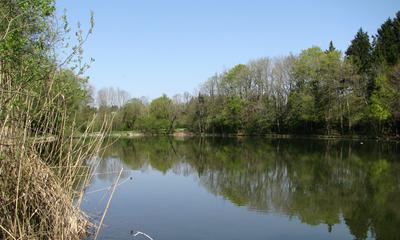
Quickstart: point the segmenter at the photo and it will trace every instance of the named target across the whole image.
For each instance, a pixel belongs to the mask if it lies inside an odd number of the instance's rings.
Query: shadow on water
[[[178,175],[194,176],[201,185],[214,195],[222,197],[238,206],[242,206],[262,214],[272,212],[283,214],[289,218],[296,217],[303,223],[310,225],[325,224],[329,232],[334,224],[344,223],[355,239],[366,239],[369,235],[377,239],[396,239],[400,234],[400,163],[399,159],[400,145],[396,143],[385,143],[373,141],[364,142],[331,140],[279,140],[227,138],[193,138],[182,140],[167,138],[138,138],[136,139],[122,139],[104,152],[104,160],[99,167],[98,172],[117,172],[123,165],[134,170],[154,169],[164,174],[170,171]],[[97,176],[105,181],[113,182],[115,174]]]

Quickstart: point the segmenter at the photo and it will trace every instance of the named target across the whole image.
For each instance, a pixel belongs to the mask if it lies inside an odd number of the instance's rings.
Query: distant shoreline
[[[254,134],[225,134],[195,133],[187,131],[178,131],[173,133],[167,134],[146,133],[134,131],[115,131],[108,134],[107,133],[107,137],[126,138],[154,137],[157,136],[168,136],[178,138],[203,137],[222,137],[220,138],[229,137],[227,138],[236,137],[252,137],[272,139],[310,139],[333,140],[366,140],[389,141],[400,141],[400,136],[379,136],[357,135],[329,135],[307,134],[259,134],[261,135]],[[91,133],[86,135],[90,137],[98,136],[101,133]],[[78,135],[79,137],[84,135]]]

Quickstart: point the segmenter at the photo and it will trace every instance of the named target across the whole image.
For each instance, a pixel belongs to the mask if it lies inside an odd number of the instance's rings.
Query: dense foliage
[[[73,33],[76,37],[76,44],[68,47],[70,31],[65,15],[60,21],[56,21],[54,0],[0,0],[0,207],[0,239],[80,239],[87,231],[89,220],[80,210],[78,196],[82,194],[91,170],[87,166],[81,167],[89,159],[93,159],[99,149],[102,136],[90,139],[69,137],[75,133],[75,121],[85,122],[77,117],[87,107],[90,94],[87,85],[87,79],[81,76],[88,65],[82,61],[82,46],[86,38],[80,28]],[[93,19],[89,32],[93,26]]]
[[[38,112],[43,110],[43,105],[57,99],[62,99],[56,103],[60,105],[60,114],[67,107],[67,124],[63,126],[70,126],[90,102],[90,91],[87,78],[80,76],[89,65],[82,61],[83,50],[82,46],[85,40],[83,32],[79,27],[76,33],[77,43],[71,47],[69,40],[71,31],[65,15],[57,22],[55,15],[55,4],[53,0],[42,0],[28,1],[18,0],[14,1],[0,0],[0,90],[6,93],[31,95],[38,99],[39,103],[35,104]],[[12,106],[26,107],[20,102],[6,102],[0,108],[0,121],[4,120],[9,110],[7,107]],[[41,120],[32,116],[34,123]],[[65,56],[60,56],[60,52],[65,52]],[[90,28],[88,35],[92,32]],[[93,28],[93,18],[91,24]]]
[[[253,60],[246,64],[239,64],[210,78],[201,86],[201,90],[194,97],[187,94],[174,96],[171,100],[166,95],[149,102],[145,99],[134,99],[121,105],[115,103],[99,104],[115,114],[114,130],[134,130],[155,133],[171,133],[176,128],[184,128],[197,133],[234,134],[249,134],[254,135],[271,133],[288,134],[371,135],[399,135],[400,107],[400,11],[395,18],[386,20],[372,38],[372,44],[368,34],[360,28],[344,55],[334,47],[331,41],[327,50],[315,47],[304,50],[297,56],[290,55],[286,57],[274,58],[264,58]],[[118,99],[118,90],[114,98]]]

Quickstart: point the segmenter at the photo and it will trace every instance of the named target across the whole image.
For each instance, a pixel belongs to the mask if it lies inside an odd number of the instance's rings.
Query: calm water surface
[[[96,170],[96,174],[86,193],[82,206],[95,221],[99,220],[109,197],[109,191],[97,191],[114,184],[120,168],[124,168],[120,183],[114,195],[101,232],[101,239],[146,239],[142,237],[133,237],[132,233],[139,231],[147,233],[156,240],[249,239],[400,239],[400,144],[371,141],[293,140],[242,139],[232,138],[192,138],[188,139],[154,138],[137,138],[139,139],[120,140],[107,149]]]

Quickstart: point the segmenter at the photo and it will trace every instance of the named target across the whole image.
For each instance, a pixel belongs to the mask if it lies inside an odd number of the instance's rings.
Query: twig
[[[15,19],[16,17],[15,18],[11,18],[11,19],[8,23],[8,25],[4,34],[1,40],[7,39],[6,38],[8,34],[12,23]]]
[[[151,240],[155,240],[154,239],[150,237],[150,236],[145,233],[138,231],[134,234],[134,238],[135,237],[138,235],[142,235]]]
[[[8,234],[12,239],[16,240],[16,238],[8,231],[1,225],[0,224],[0,228]]]
[[[110,187],[104,187],[106,188],[102,188],[98,189],[88,192],[85,193],[85,195],[94,193],[103,191],[108,190],[110,190]],[[119,186],[125,183],[129,180],[131,179],[129,178],[126,179],[115,186]]]
[[[114,193],[119,180],[123,170],[123,168],[122,167],[117,178],[116,182],[115,182],[109,199],[106,206],[100,222],[99,227],[96,232],[94,239],[95,240],[96,240],[101,229],[101,227],[103,223],[105,216],[107,212],[112,199]]]

